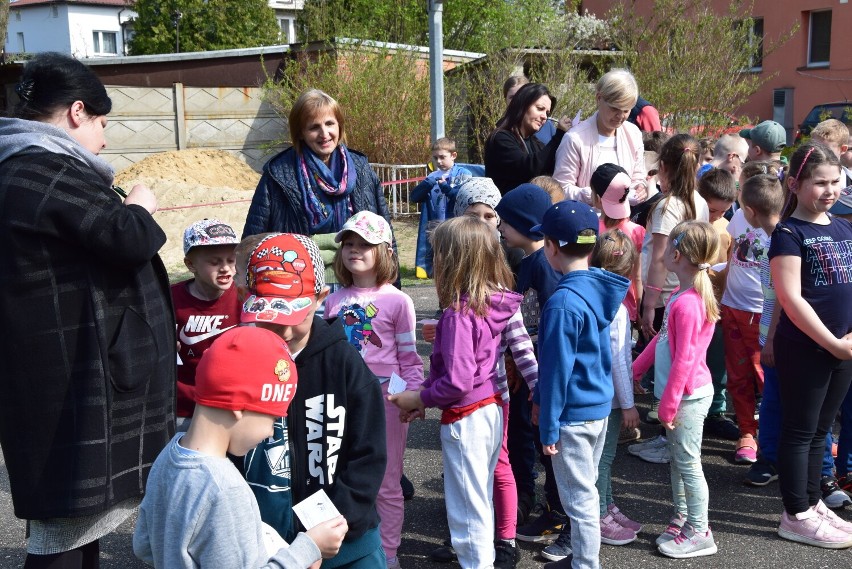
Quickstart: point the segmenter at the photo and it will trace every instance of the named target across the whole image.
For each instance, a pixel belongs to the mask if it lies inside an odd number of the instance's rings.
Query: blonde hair
[[[710,264],[718,257],[720,244],[718,234],[710,223],[692,220],[679,223],[672,230],[669,236],[669,240],[676,251],[698,268],[693,278],[692,286],[699,294],[704,302],[707,321],[713,323],[718,321],[720,317],[720,311],[709,275]]]
[[[392,283],[396,280],[398,272],[395,253],[387,243],[371,244],[370,245],[374,252],[375,264],[373,269],[375,273],[377,287],[385,284]],[[343,259],[343,242],[355,232],[351,231],[345,231],[341,237],[341,245],[335,252],[333,263],[333,270],[338,281],[345,287],[351,287],[354,283],[354,279],[351,272],[345,265]]]
[[[431,151],[434,152],[442,150],[452,153],[457,152],[456,142],[452,139],[448,137],[443,137],[438,139],[433,143],[431,147]]]
[[[822,121],[813,128],[810,134],[812,138],[816,137],[820,141],[839,146],[847,145],[850,135],[849,128],[840,120],[832,118]]]
[[[511,290],[513,286],[513,278],[502,249],[493,229],[478,219],[468,216],[460,216],[440,223],[433,231],[430,238],[434,254],[434,277],[440,306],[459,308],[462,295],[468,295],[466,309],[481,317],[487,314],[491,295],[500,290]]]
[[[591,258],[591,265],[625,277],[629,279],[632,277],[637,254],[636,246],[625,233],[616,229],[612,229],[601,234],[597,240]]]
[[[617,68],[611,70],[602,76],[598,81],[596,87],[596,91],[601,97],[604,102],[618,109],[631,109],[635,106],[638,99],[638,86],[634,76],[628,70]]]
[[[550,197],[552,203],[554,204],[565,200],[565,193],[561,185],[553,177],[545,175],[541,175],[530,180],[530,183],[538,186],[545,190]]]
[[[288,120],[290,135],[294,149],[300,154],[303,150],[302,133],[310,120],[316,117],[322,112],[329,111],[334,115],[339,127],[339,143],[345,143],[345,119],[342,109],[336,100],[326,93],[318,89],[310,89],[300,95],[294,104],[289,114]]]

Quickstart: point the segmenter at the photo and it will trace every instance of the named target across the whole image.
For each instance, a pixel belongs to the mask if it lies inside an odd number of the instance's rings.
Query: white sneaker
[[[657,447],[643,450],[639,452],[638,457],[646,462],[658,464],[665,464],[670,462],[671,458],[669,445]]]
[[[629,445],[627,449],[629,453],[635,456],[639,456],[642,451],[660,448],[665,448],[667,444],[667,439],[661,435],[655,437],[639,443]]]

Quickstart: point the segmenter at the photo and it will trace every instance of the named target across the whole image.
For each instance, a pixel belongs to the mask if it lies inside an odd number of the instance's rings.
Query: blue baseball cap
[[[595,244],[599,226],[599,219],[593,208],[587,204],[573,200],[565,200],[550,207],[544,214],[542,223],[531,228],[531,232],[540,232],[552,240],[558,240],[560,247],[570,243],[585,244]],[[578,233],[591,228],[594,232],[594,236],[582,236]]]

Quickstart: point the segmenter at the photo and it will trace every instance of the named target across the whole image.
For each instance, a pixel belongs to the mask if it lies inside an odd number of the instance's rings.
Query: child
[[[269,234],[253,248],[244,266],[245,278],[237,285],[244,298],[242,320],[273,331],[286,341],[295,361],[301,380],[300,388],[292,402],[288,416],[275,422],[275,433],[246,455],[244,462],[245,475],[258,501],[262,519],[287,540],[295,533],[296,522],[291,507],[323,488],[337,508],[347,519],[349,530],[337,556],[324,562],[324,567],[384,567],[386,561],[381,545],[375,501],[386,467],[384,408],[379,382],[347,338],[340,318],[327,322],[314,314],[327,295],[324,266],[318,246],[308,236],[285,234]]]
[[[781,152],[786,145],[787,136],[786,131],[781,124],[771,120],[765,120],[753,128],[740,130],[739,134],[742,138],[746,139],[748,144],[748,161],[764,161],[779,160],[781,157]]]
[[[425,406],[442,408],[441,427],[445,499],[452,545],[463,568],[489,567],[494,564],[494,525],[491,494],[503,431],[503,416],[496,371],[502,332],[521,304],[521,296],[511,291],[511,274],[493,229],[469,216],[461,216],[440,224],[432,234],[435,265],[435,281],[440,305],[446,307],[438,321],[429,377],[419,391],[408,391],[388,397],[401,408],[408,421],[423,414]]]
[[[306,568],[322,559],[336,555],[347,529],[346,520],[341,515],[298,535],[288,547],[268,553],[257,503],[248,486],[225,453],[241,456],[270,434],[276,417],[284,416],[297,388],[297,372],[284,342],[272,332],[258,328],[240,327],[226,332],[206,351],[198,366],[195,384],[195,414],[187,432],[177,434],[157,458],[151,470],[133,538],[134,553],[145,562],[159,568],[219,567],[223,568],[272,567]]]
[[[567,532],[563,532],[551,547],[561,546],[563,559],[573,553],[572,567],[598,568],[601,538],[598,493],[595,485],[613,396],[609,327],[629,287],[629,279],[595,268],[589,268],[589,259],[595,244],[599,221],[594,209],[580,202],[567,200],[553,205],[545,214],[541,224],[531,229],[545,234],[544,252],[552,268],[564,275],[542,313],[540,323],[540,378],[533,400],[540,406],[539,418],[540,440],[544,453],[553,457],[553,467],[562,504],[570,520],[570,549],[567,549]]]
[[[627,306],[623,302],[610,325],[610,343],[612,358],[612,380],[615,396],[612,401],[612,409],[608,418],[603,449],[598,467],[597,489],[599,494],[601,542],[611,545],[624,545],[635,540],[642,526],[624,515],[615,504],[612,491],[611,468],[615,458],[619,435],[622,426],[627,429],[636,429],[640,421],[638,412],[634,404],[631,365],[632,332]],[[638,254],[635,244],[629,236],[617,229],[610,229],[599,236],[591,258],[591,265],[627,278],[634,274],[635,260]],[[595,176],[593,175],[591,187],[595,188]]]
[[[716,138],[702,138],[698,140],[700,151],[700,158],[699,160],[702,165],[707,164],[712,164],[714,157],[715,146],[716,142]]]
[[[736,181],[728,171],[720,168],[713,168],[700,177],[698,184],[698,192],[707,202],[709,214],[709,221],[714,228],[720,241],[718,257],[710,261],[712,266],[722,263],[726,265],[730,255],[732,238],[727,229],[729,222],[724,216],[736,199],[737,191]],[[705,433],[734,441],[738,440],[740,432],[736,424],[725,414],[727,409],[727,372],[725,362],[724,333],[721,323],[717,322],[714,329],[714,334],[707,352],[707,364],[713,378],[714,396],[705,424]],[[717,302],[720,302],[725,289],[727,273],[726,269],[717,272],[711,269],[709,274]]]
[[[814,127],[810,134],[812,142],[821,143],[828,147],[837,157],[841,157],[848,151],[849,129],[842,121],[835,119],[828,119],[821,122]],[[843,173],[843,178],[841,182],[842,187],[847,187],[852,185],[852,173],[846,165],[841,162]]]
[[[432,277],[432,253],[428,238],[428,233],[434,225],[452,215],[456,192],[461,184],[471,177],[471,173],[465,168],[455,165],[457,154],[455,141],[445,137],[435,141],[431,147],[432,161],[435,171],[430,174],[411,191],[409,198],[412,203],[422,203],[418,233],[415,264],[417,278],[424,279]]]
[[[841,169],[838,158],[822,144],[806,143],[792,154],[787,182],[790,197],[781,222],[773,233],[769,254],[771,275],[782,310],[774,337],[773,350],[779,381],[782,421],[778,458],[779,480],[784,507],[778,533],[783,538],[824,548],[844,548],[852,546],[852,525],[838,518],[821,500],[819,479],[824,440],[852,380],[852,338],[849,334],[852,321],[852,279],[848,278],[850,267],[848,251],[852,241],[852,224],[827,213],[840,194]]]
[[[550,197],[552,203],[556,203],[565,199],[565,194],[560,183],[550,176],[543,175],[541,176],[537,176],[530,180],[530,184],[536,185],[544,190]]]
[[[518,268],[515,291],[524,296],[521,308],[524,324],[536,348],[540,313],[555,289],[561,277],[548,263],[543,250],[543,234],[530,230],[534,226],[540,224],[547,209],[552,205],[551,198],[543,188],[532,183],[520,185],[502,197],[495,210],[500,217],[499,231],[507,248],[519,248],[524,252]],[[538,439],[537,426],[532,424],[529,390],[524,382],[517,382],[510,401],[508,441],[508,452],[518,489],[519,507],[535,497],[535,484],[534,465],[537,452],[534,441]],[[556,486],[550,457],[538,452],[545,474],[545,510],[540,517],[517,528],[517,539],[532,542],[552,540],[566,521]],[[554,181],[558,192],[564,195],[561,187]]]
[[[686,558],[716,554],[717,550],[708,522],[709,494],[700,459],[702,428],[713,398],[712,379],[705,360],[705,354],[712,337],[715,323],[719,318],[719,311],[708,274],[710,263],[718,254],[719,241],[712,226],[707,222],[685,221],[672,228],[664,256],[665,267],[677,276],[680,285],[667,302],[661,330],[632,365],[634,375],[640,375],[653,364],[655,368],[655,396],[660,399],[659,418],[666,431],[671,460],[671,481],[675,513],[666,530],[655,540],[660,552],[672,558]]]
[[[220,334],[238,324],[240,315],[240,305],[233,279],[235,271],[235,248],[239,241],[234,231],[228,224],[216,219],[204,219],[194,223],[185,230],[183,244],[185,257],[184,263],[194,278],[171,285],[171,292],[178,331],[179,342],[177,376],[176,429],[185,432],[193,413],[194,399],[195,371],[203,353]]]
[[[326,314],[341,319],[350,345],[354,346],[381,384],[382,394],[386,398],[391,375],[396,374],[406,381],[407,389],[417,390],[423,381],[423,363],[416,350],[414,305],[410,297],[393,286],[397,274],[391,227],[381,216],[363,210],[350,218],[334,239],[341,244],[335,256],[334,268],[337,279],[343,287],[326,298]],[[385,437],[388,456],[387,465],[376,502],[376,507],[381,520],[380,531],[388,569],[399,568],[397,550],[400,544],[404,513],[403,496],[400,484],[408,425],[399,421],[399,408],[385,400]]]
[[[634,261],[633,269],[629,275],[621,275],[632,279],[631,286],[624,300],[628,313],[630,322],[638,322],[638,299],[639,293],[642,289],[641,270],[641,250],[645,235],[645,229],[629,220],[630,214],[630,207],[627,198],[630,188],[630,178],[626,171],[619,165],[606,163],[598,166],[589,181],[593,191],[594,206],[601,211],[599,230],[600,234],[612,229],[616,229],[627,235],[636,248],[635,254],[630,256]]]
[[[744,164],[748,156],[749,146],[747,140],[738,134],[724,134],[715,142],[713,159],[710,164],[703,163],[698,172],[698,176],[700,177],[711,168],[718,168],[729,171],[736,181]]]

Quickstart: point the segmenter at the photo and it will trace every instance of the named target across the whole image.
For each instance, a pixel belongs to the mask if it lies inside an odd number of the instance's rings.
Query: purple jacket
[[[476,316],[472,311],[465,311],[467,296],[462,296],[460,309],[450,307],[444,311],[437,325],[429,377],[424,383],[421,397],[425,406],[446,409],[463,407],[482,400],[499,392],[497,381],[497,360],[501,355],[500,345],[502,332],[512,316],[518,309],[523,297],[513,291],[502,291],[492,295],[489,310],[485,317]]]

